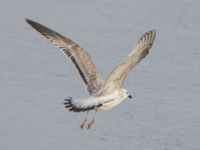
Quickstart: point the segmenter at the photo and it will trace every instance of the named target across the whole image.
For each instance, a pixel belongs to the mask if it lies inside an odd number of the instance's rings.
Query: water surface
[[[0,6],[1,30],[0,43],[0,116],[0,149],[5,150],[54,150],[71,149],[78,150],[83,149],[104,150],[119,150],[123,149],[146,150],[200,150],[200,126],[200,81],[199,77],[200,59],[199,43],[200,35],[200,2],[196,0],[166,1],[155,0],[151,2],[147,0],[135,1],[130,0],[92,1],[73,0],[61,1],[37,0],[33,1],[25,0],[11,2],[2,0]],[[69,96],[76,97],[84,97],[88,96],[83,83],[72,63],[43,37],[31,28],[25,21],[24,17],[28,17],[52,28],[73,39],[88,51],[101,74],[105,78],[113,68],[126,57],[142,34],[151,29],[157,29],[157,37],[149,55],[130,74],[124,86],[134,96],[133,100],[127,100],[114,109],[99,113],[94,127],[90,130],[80,130],[79,126],[85,115],[68,112],[63,106],[63,99]]]

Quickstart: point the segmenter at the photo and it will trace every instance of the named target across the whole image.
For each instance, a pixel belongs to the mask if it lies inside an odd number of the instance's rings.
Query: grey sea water
[[[200,52],[199,48],[200,32],[200,2],[196,0],[161,1],[157,0],[150,1],[146,0],[137,1],[133,0],[103,0],[99,1],[67,0],[60,0],[56,1],[50,0],[20,0],[12,1],[0,0],[0,53],[0,150],[79,150],[83,149],[102,150],[120,150],[124,149],[145,150],[200,150],[200,144]],[[78,43],[89,52],[99,71],[105,79],[112,69],[124,59],[132,49],[142,34],[151,29],[157,29],[157,36],[149,55],[131,72],[124,86],[134,96],[132,100],[127,100],[112,110],[98,113],[94,127],[90,130],[80,130],[79,126],[85,115],[68,112],[62,104],[64,99],[69,96],[76,97],[84,97],[88,96],[83,83],[71,61],[25,22],[25,16],[35,20],[69,37]]]

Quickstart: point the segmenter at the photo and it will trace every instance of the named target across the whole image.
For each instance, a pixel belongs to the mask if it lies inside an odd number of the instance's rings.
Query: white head
[[[123,89],[121,90],[123,95],[124,99],[128,97],[129,98],[131,99],[132,98],[132,94],[131,96],[128,91],[125,89]]]

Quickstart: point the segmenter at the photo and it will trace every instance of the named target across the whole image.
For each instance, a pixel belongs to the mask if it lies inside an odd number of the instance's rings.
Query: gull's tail
[[[75,100],[71,98],[73,97],[68,97],[67,99],[66,97],[64,104],[67,109],[69,109],[69,111],[78,112],[88,111],[93,109],[97,109],[99,107],[103,105],[103,102],[96,101],[95,102],[93,98],[91,99]]]

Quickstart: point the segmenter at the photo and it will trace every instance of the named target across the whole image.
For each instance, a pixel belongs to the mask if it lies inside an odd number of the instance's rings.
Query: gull
[[[112,108],[119,104],[127,98],[132,98],[131,94],[127,90],[122,87],[126,78],[131,70],[149,53],[149,50],[152,46],[156,36],[156,32],[154,29],[147,32],[140,38],[136,45],[128,56],[124,61],[114,68],[105,81],[103,80],[92,61],[91,58],[86,50],[82,48],[77,44],[70,39],[51,29],[45,26],[30,19],[25,18],[26,22],[30,24],[30,25],[44,36],[52,43],[57,47],[63,51],[71,60],[75,66],[83,80],[89,93],[89,97],[85,98],[75,98],[70,97],[66,98],[64,104],[66,108],[70,111],[77,112],[87,112],[84,120],[80,126],[82,130],[87,122],[87,129],[90,129],[93,124],[95,120],[96,113],[99,111],[107,110]],[[88,111],[95,110],[94,116],[90,119],[88,119]]]

